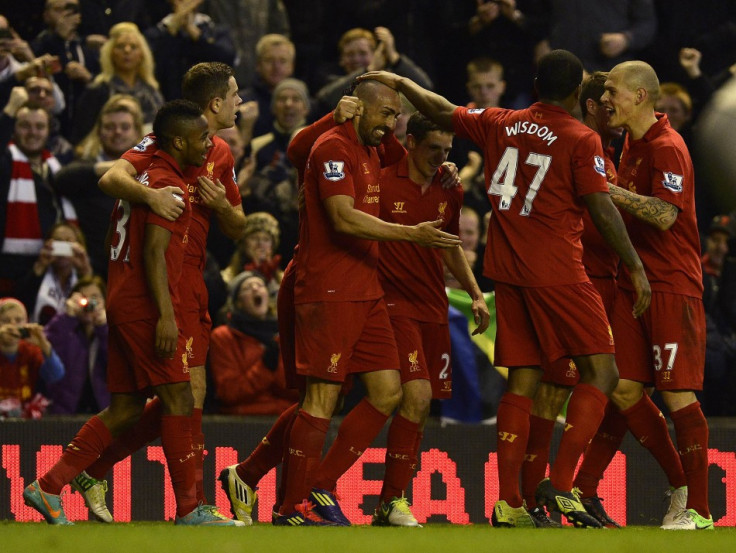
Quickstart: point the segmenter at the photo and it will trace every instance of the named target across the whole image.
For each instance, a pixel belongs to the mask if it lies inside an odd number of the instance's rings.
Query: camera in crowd
[[[79,302],[83,312],[88,313],[94,311],[98,303],[98,301],[94,298],[82,298]]]
[[[30,338],[30,331],[27,327],[19,326],[18,329],[19,335],[21,339],[26,339]]]

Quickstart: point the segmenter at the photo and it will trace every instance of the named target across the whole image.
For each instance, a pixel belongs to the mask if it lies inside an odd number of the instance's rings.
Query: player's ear
[[[211,111],[216,114],[220,111],[222,105],[223,99],[219,97],[214,97],[216,98],[211,99],[208,105],[208,106],[210,110]]]
[[[594,115],[596,110],[597,102],[591,98],[586,99],[586,113],[582,116],[589,115]]]
[[[179,151],[183,150],[185,146],[185,141],[184,137],[180,136],[175,136],[172,141],[172,144],[175,149]]]

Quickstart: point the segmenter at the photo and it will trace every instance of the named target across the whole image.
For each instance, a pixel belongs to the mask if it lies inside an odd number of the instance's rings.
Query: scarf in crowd
[[[34,255],[39,253],[43,244],[43,234],[39,217],[34,176],[29,160],[16,145],[11,143],[8,147],[13,161],[7,200],[5,237],[2,247],[2,253],[11,254]],[[44,165],[44,171],[49,171],[53,175],[61,168],[60,163],[49,151],[43,150],[41,155]],[[76,222],[77,217],[73,207],[65,197],[61,201],[62,212],[65,219],[71,222]]]
[[[50,266],[46,271],[43,278],[37,294],[36,301],[31,318],[32,321],[44,325],[50,321],[53,316],[60,312],[64,312],[66,300],[71,290],[76,284],[78,280],[77,271],[73,269],[66,289],[59,280]]]

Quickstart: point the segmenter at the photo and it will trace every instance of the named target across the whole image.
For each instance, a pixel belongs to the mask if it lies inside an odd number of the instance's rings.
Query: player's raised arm
[[[453,131],[452,115],[457,106],[453,104],[443,97],[418,85],[410,79],[391,73],[383,71],[372,71],[358,77],[358,81],[371,80],[377,80],[405,95],[408,100],[421,112],[440,126],[445,130]]]

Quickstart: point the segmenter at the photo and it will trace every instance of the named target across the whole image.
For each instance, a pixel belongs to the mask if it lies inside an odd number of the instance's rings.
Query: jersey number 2
[[[492,176],[488,194],[491,195],[500,196],[499,205],[499,210],[509,210],[513,198],[517,195],[518,188],[514,183],[518,167],[519,151],[516,147],[507,147],[503,154],[499,163]],[[524,163],[538,168],[530,184],[520,215],[527,216],[531,213],[533,203],[552,161],[551,156],[530,152]]]

